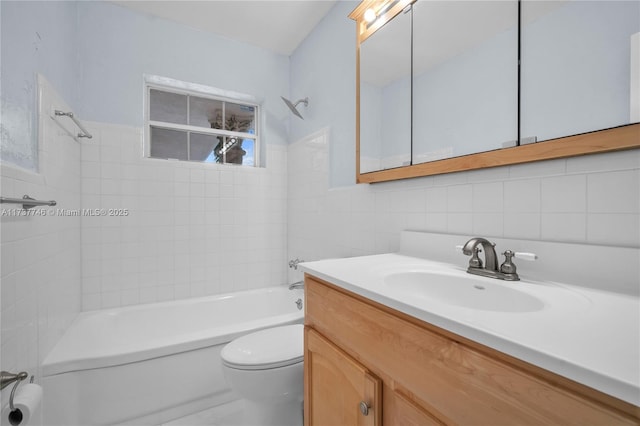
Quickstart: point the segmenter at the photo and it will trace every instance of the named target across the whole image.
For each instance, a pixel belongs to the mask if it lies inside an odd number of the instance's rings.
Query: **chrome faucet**
[[[304,260],[301,260],[297,258],[294,260],[290,260],[288,264],[291,269],[297,270],[298,268],[299,263],[304,262]]]
[[[289,290],[300,289],[304,289],[304,281],[298,281],[288,286]]]
[[[517,281],[519,278],[516,272],[516,267],[511,260],[515,253],[509,250],[504,253],[505,257],[505,262],[498,268],[498,261],[495,249],[495,244],[484,238],[476,237],[469,240],[462,248],[463,253],[471,257],[467,271],[469,273],[482,276],[511,281]],[[484,267],[482,260],[477,256],[480,251],[484,251]]]
[[[464,254],[472,257],[469,263],[469,267],[478,268],[483,268],[482,262],[478,257],[478,252],[482,250],[477,246],[481,246],[485,254],[485,264],[484,269],[490,271],[498,272],[498,267],[497,256],[494,248],[495,244],[484,238],[476,237],[471,239],[463,246],[462,250]]]

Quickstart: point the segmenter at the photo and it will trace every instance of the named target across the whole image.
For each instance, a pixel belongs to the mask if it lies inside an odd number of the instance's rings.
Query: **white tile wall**
[[[259,287],[286,284],[286,245],[287,149],[283,146],[267,146],[267,168],[254,168],[150,159],[142,157],[142,129],[99,123],[88,123],[95,136],[93,140],[82,144],[82,191],[83,207],[89,209],[127,209],[128,216],[82,217],[82,290],[83,310],[87,310],[185,298]]]
[[[289,211],[288,224],[289,257],[310,260],[342,256],[352,256],[394,251],[398,249],[398,235],[402,229],[415,229],[458,234],[472,234],[496,237],[570,242],[619,246],[640,247],[640,150],[595,155],[414,179],[410,180],[329,190],[327,155],[330,143],[329,130],[325,129],[289,146]],[[300,279],[300,275],[292,272],[289,280]]]
[[[44,212],[47,216],[12,216],[12,211],[20,211],[20,205],[2,204],[0,222],[1,282],[1,369],[15,372],[25,370],[39,378],[40,363],[81,308],[81,260],[80,216],[65,216],[61,210],[78,210],[81,204],[80,187],[80,145],[67,134],[49,115],[52,108],[68,110],[67,106],[45,79],[38,76],[42,119],[38,130],[40,167],[39,173],[28,172],[6,164],[0,164],[1,183],[0,190],[2,196],[20,198],[26,194],[38,199],[57,200],[57,206],[30,210],[30,212]],[[3,392],[3,406],[9,396]]]

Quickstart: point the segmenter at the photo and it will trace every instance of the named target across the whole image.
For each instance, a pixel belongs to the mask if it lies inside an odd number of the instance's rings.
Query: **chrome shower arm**
[[[309,103],[308,97],[307,97],[303,99],[299,99],[299,100],[295,102],[294,107],[297,107],[298,104],[303,103],[305,107],[308,106],[308,101]]]
[[[300,99],[294,103],[292,102],[288,99],[282,96],[281,97],[281,98],[285,103],[293,114],[302,119],[304,119],[303,117],[297,109],[297,105],[301,103],[302,103],[306,106],[308,106],[309,102],[309,98],[307,97]]]

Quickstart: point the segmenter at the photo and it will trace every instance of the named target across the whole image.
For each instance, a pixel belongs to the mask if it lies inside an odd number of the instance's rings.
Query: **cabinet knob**
[[[359,403],[359,407],[361,412],[364,416],[367,416],[369,412],[369,406],[366,402],[362,401]]]

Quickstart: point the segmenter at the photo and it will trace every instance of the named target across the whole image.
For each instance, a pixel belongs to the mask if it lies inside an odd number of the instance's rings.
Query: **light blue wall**
[[[263,49],[165,20],[134,12],[123,7],[106,2],[78,2],[79,28],[79,54],[82,59],[79,89],[82,115],[86,120],[141,126],[143,122],[143,74],[152,74],[256,96],[262,102],[265,109],[266,137],[268,143],[287,144],[288,109],[280,99],[280,95],[288,96],[289,90],[289,58]]]
[[[36,73],[42,73],[70,105],[81,120],[140,126],[143,122],[143,74],[153,74],[255,96],[263,106],[264,140],[269,144],[287,144],[288,138],[289,112],[279,96],[289,94],[289,58],[266,50],[182,25],[138,13],[108,2],[47,1],[39,2],[17,1],[1,1],[0,6],[1,24],[2,160],[37,171]]]
[[[347,15],[358,5],[357,1],[338,1],[321,22],[296,50],[291,57],[291,85],[290,92],[293,99],[309,96],[309,107],[301,109],[304,121],[292,116],[290,139],[293,142],[324,127],[330,127],[330,186],[335,187],[355,184],[355,52],[356,34],[354,21],[350,20]]]
[[[0,1],[1,39],[1,72],[0,77],[2,109],[2,160],[33,170],[37,170],[36,84],[36,74],[41,73],[53,84],[71,106],[77,105],[76,82],[77,78],[76,27],[76,3],[63,1],[50,2],[46,1],[29,2],[23,1]]]

